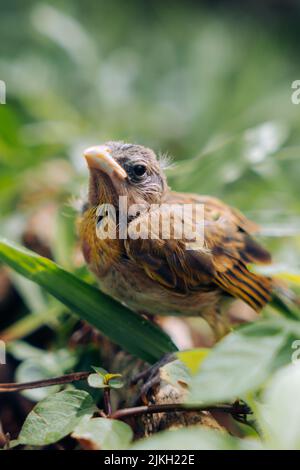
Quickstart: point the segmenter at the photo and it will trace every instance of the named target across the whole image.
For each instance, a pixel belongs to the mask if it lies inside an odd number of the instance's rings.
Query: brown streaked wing
[[[232,296],[240,298],[256,310],[260,310],[270,299],[272,286],[271,280],[266,277],[250,272],[247,268],[247,263],[265,263],[270,262],[270,254],[254,240],[249,234],[256,226],[238,212],[216,199],[202,196],[175,193],[171,191],[164,202],[171,204],[179,204],[196,202],[205,204],[205,246],[196,250],[187,250],[185,240],[164,240],[157,234],[157,239],[141,239],[133,240],[129,238],[125,243],[128,256],[142,266],[148,276],[165,286],[176,291],[187,291],[214,284],[216,289],[220,287]]]

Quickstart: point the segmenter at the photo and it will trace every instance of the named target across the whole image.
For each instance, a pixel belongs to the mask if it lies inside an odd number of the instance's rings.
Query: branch
[[[0,392],[12,392],[21,391],[27,389],[32,389],[51,386],[55,385],[59,385],[69,383],[86,379],[92,372],[78,372],[69,374],[49,379],[45,379],[37,381],[28,382],[22,383],[6,383],[0,384]]]
[[[105,415],[111,419],[123,419],[146,414],[164,413],[171,412],[193,412],[207,411],[211,412],[216,411],[220,411],[231,414],[236,419],[242,422],[244,422],[247,415],[252,414],[252,412],[246,404],[238,401],[232,404],[226,404],[210,406],[197,405],[189,406],[185,404],[178,403],[172,404],[161,404],[135,407],[120,409],[112,413],[111,414],[110,389],[104,390],[105,411]],[[21,391],[27,389],[32,389],[64,384],[76,381],[85,380],[90,374],[90,372],[83,371],[64,375],[54,378],[42,380],[23,383],[8,383],[0,384],[0,392],[12,392]]]
[[[252,412],[247,405],[242,403],[237,402],[232,405],[228,404],[210,406],[196,405],[190,407],[185,404],[167,404],[153,405],[143,406],[121,409],[116,411],[109,416],[112,419],[122,419],[135,416],[139,416],[145,414],[152,414],[157,413],[170,412],[209,411],[209,412],[216,411],[220,411],[231,414],[234,417],[239,417],[248,415],[253,413]]]

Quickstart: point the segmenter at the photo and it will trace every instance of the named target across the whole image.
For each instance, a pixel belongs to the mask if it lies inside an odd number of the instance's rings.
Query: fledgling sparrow
[[[228,302],[240,298],[255,310],[260,311],[271,298],[273,280],[248,269],[249,264],[270,263],[270,254],[255,241],[252,235],[259,228],[239,212],[213,197],[174,192],[169,188],[159,160],[152,150],[143,146],[118,142],[109,142],[104,145],[88,148],[84,154],[89,168],[90,175],[88,201],[85,205],[79,224],[79,230],[83,254],[88,265],[98,278],[102,290],[134,311],[150,315],[200,316],[208,322],[217,337],[223,336],[227,328],[226,310]],[[175,226],[183,215],[181,209],[184,204],[204,205],[204,238],[193,243],[184,236],[175,237]],[[170,238],[166,239],[162,237],[161,226],[154,228],[154,237],[145,237],[145,231],[148,223],[164,215],[167,205],[175,205],[180,214],[172,214]],[[139,211],[126,217],[127,238],[123,239],[119,235],[120,225],[119,196],[126,196],[128,207],[139,203]],[[116,221],[117,236],[104,238],[98,235],[110,221]],[[115,216],[108,210],[99,214],[98,206],[109,203],[115,210]],[[182,222],[193,225],[194,214]],[[138,238],[130,235],[135,234],[138,227],[141,233]]]

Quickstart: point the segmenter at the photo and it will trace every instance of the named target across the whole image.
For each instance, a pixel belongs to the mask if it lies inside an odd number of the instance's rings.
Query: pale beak
[[[123,180],[127,177],[127,173],[114,159],[111,154],[110,148],[104,145],[94,146],[89,148],[84,152],[84,156],[87,162],[89,168],[93,169],[97,169],[107,174],[111,178],[116,175],[119,178]]]

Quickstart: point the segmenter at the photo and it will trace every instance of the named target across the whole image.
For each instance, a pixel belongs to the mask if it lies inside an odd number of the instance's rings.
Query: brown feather
[[[206,286],[215,284],[231,295],[240,298],[256,310],[260,310],[270,299],[272,287],[271,280],[258,274],[253,273],[247,269],[247,263],[265,263],[270,262],[270,254],[263,248],[246,232],[246,227],[254,231],[254,225],[238,212],[214,198],[169,192],[164,200],[169,204],[198,203],[203,203],[205,216],[205,247],[195,250],[187,250],[185,240],[164,240],[160,237],[156,240],[134,240],[128,239],[125,244],[128,257],[141,264],[148,276],[170,289],[178,292],[201,289]],[[142,220],[147,214],[140,217],[139,223],[143,224]]]

